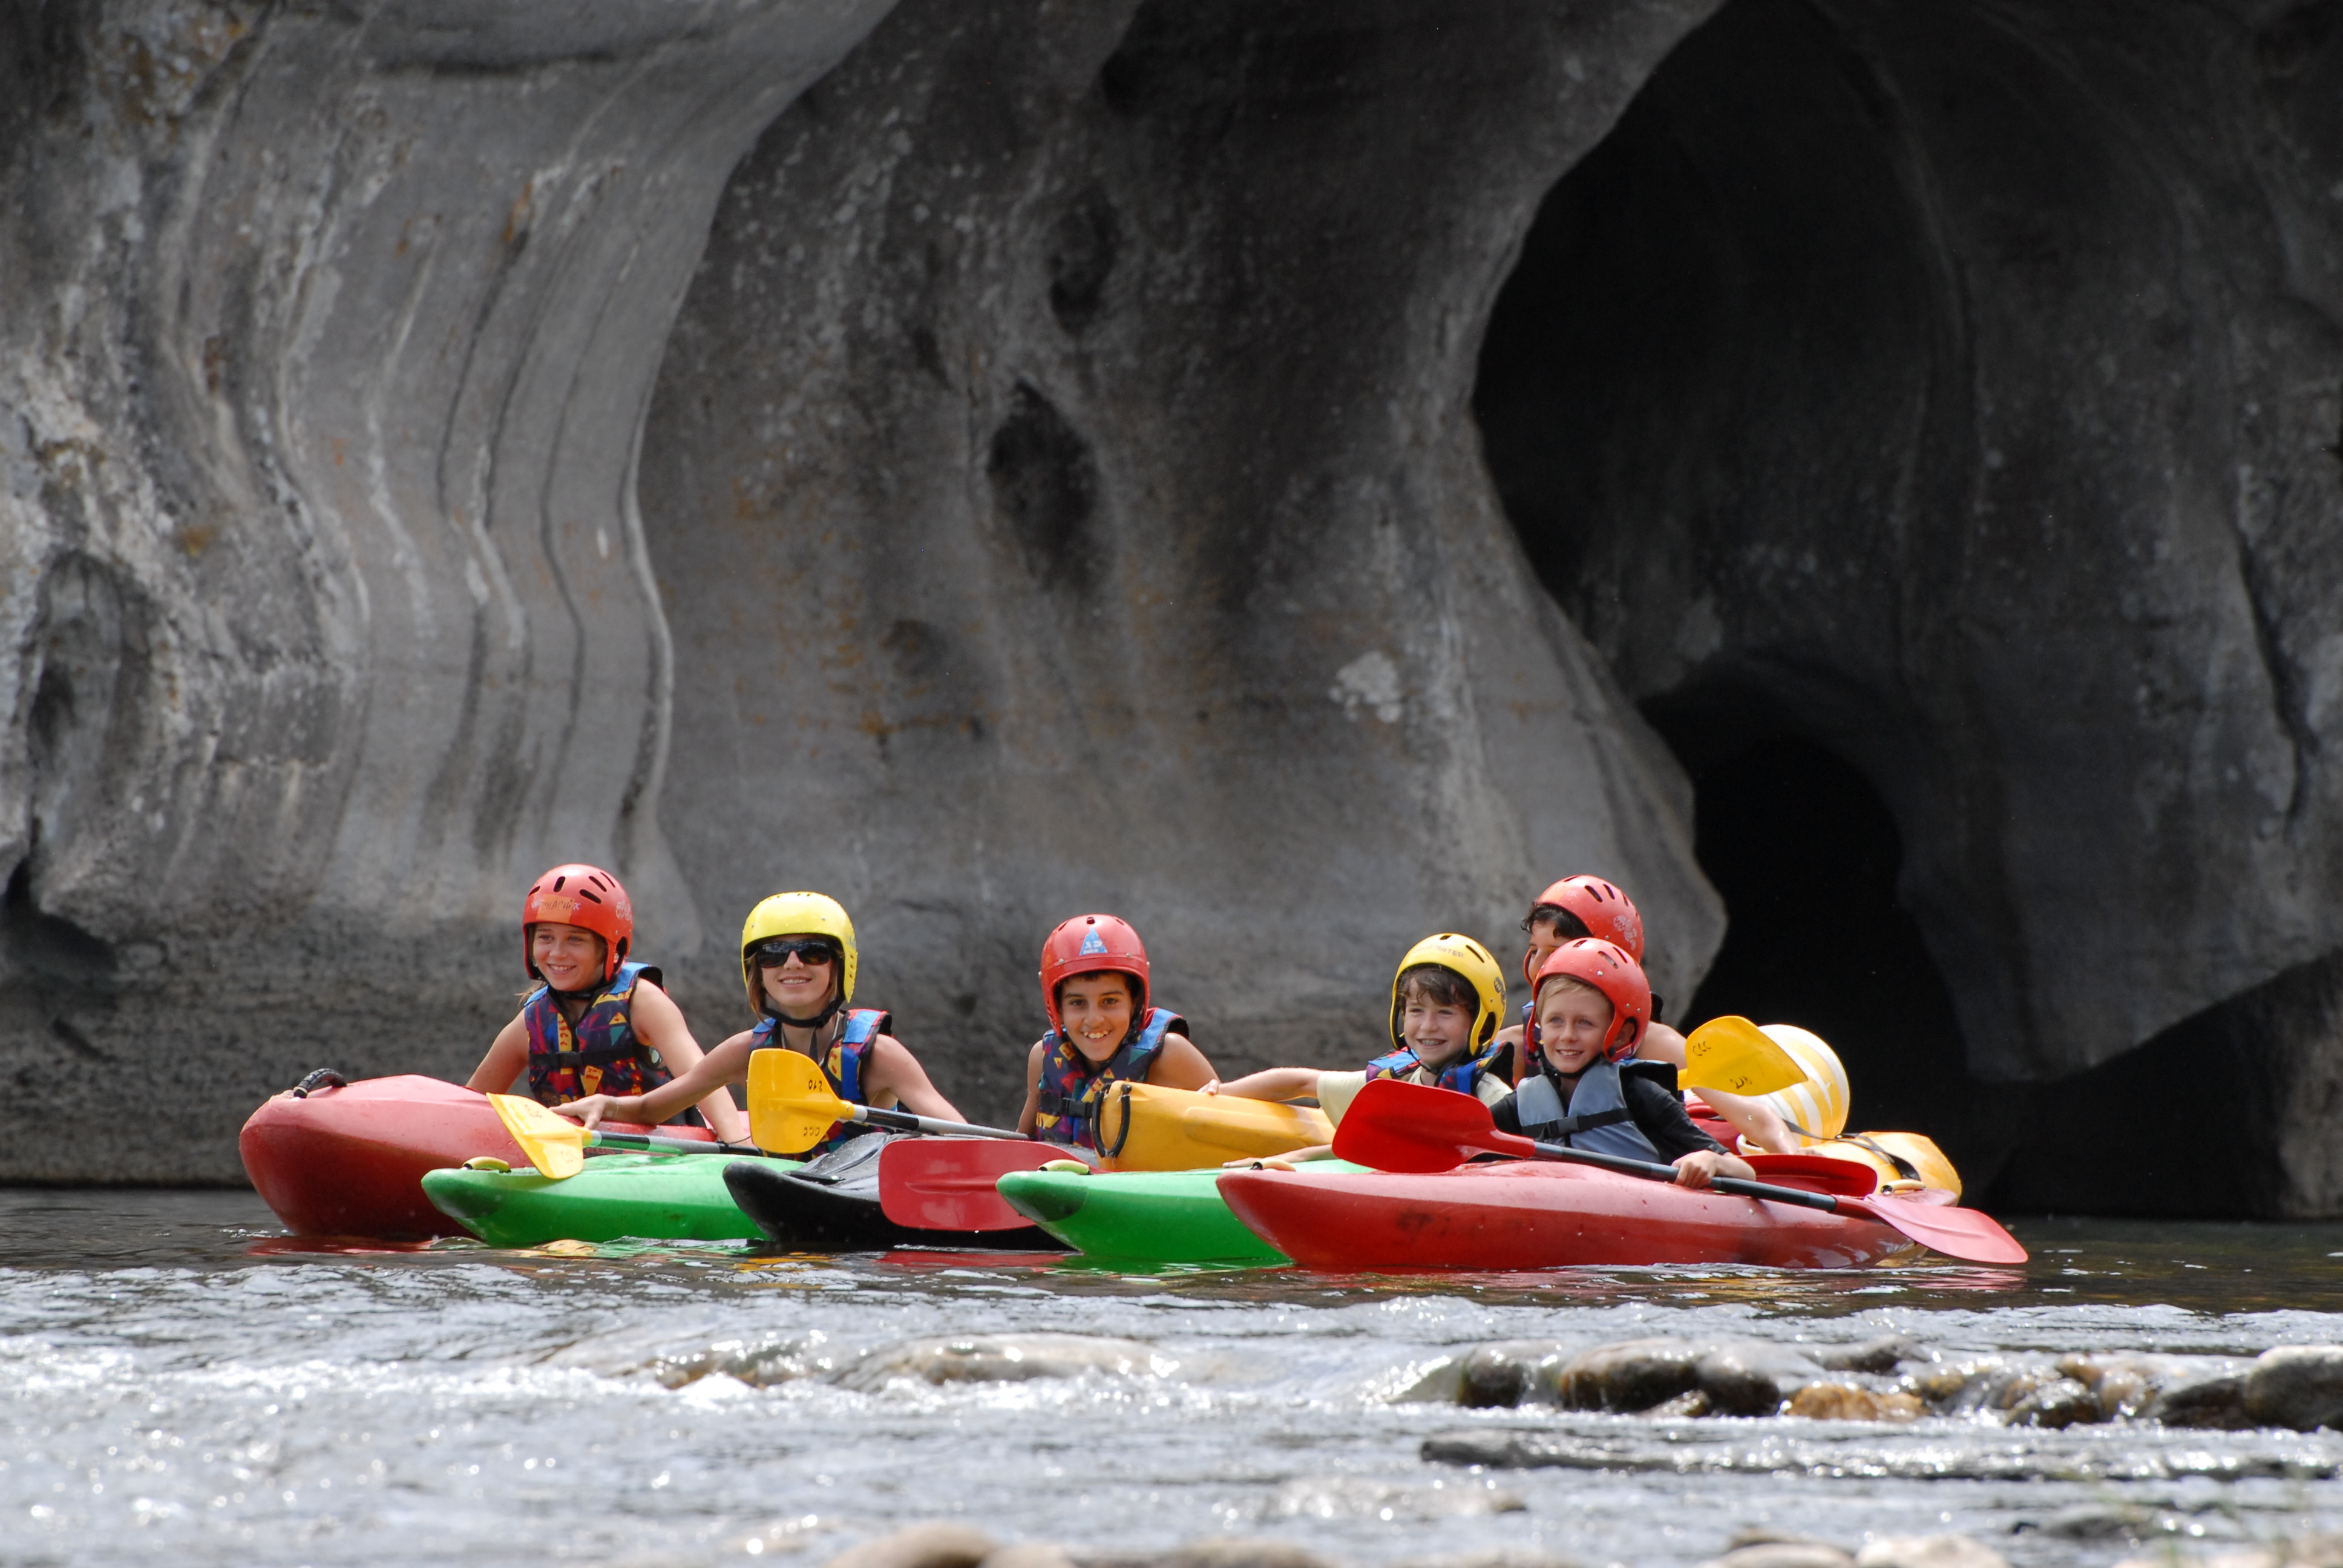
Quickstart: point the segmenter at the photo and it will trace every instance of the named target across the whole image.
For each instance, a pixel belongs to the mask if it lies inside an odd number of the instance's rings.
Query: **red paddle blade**
[[[1979,1211],[1948,1205],[1930,1205],[1891,1196],[1863,1200],[1841,1200],[1838,1212],[1871,1217],[1936,1251],[1964,1261],[2006,1265],[2026,1263],[2029,1258],[2022,1244],[1994,1220]]]
[[[1337,1126],[1332,1147],[1336,1157],[1388,1172],[1428,1172],[1450,1170],[1483,1152],[1527,1153],[1527,1141],[1497,1131],[1488,1109],[1476,1097],[1433,1086],[1405,1083],[1393,1079],[1378,1079],[1363,1084]]]
[[[997,1178],[1011,1171],[1032,1170],[1068,1155],[1067,1149],[1040,1142],[970,1138],[922,1137],[892,1141],[880,1151],[879,1167],[880,1207],[887,1219],[900,1225],[930,1230],[982,1231],[1031,1228],[1032,1221],[1011,1208],[996,1191]]]
[[[1740,1156],[1753,1168],[1758,1181],[1845,1198],[1865,1198],[1877,1191],[1878,1171],[1864,1162],[1807,1153],[1756,1154]]]

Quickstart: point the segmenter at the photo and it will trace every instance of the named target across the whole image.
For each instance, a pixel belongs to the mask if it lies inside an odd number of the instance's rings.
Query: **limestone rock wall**
[[[641,508],[676,645],[675,748],[661,818],[711,939],[693,994],[747,1020],[719,931],[772,890],[820,887],[853,910],[866,943],[865,982],[966,1108],[1013,1110],[1041,1010],[1032,975],[1041,936],[1061,917],[1104,907],[1135,920],[1159,965],[1159,991],[1224,1070],[1295,1060],[1353,1062],[1377,1042],[1393,965],[1413,940],[1442,928],[1479,933],[1513,963],[1523,900],[1564,869],[1604,868],[1644,900],[1661,990],[1685,996],[1721,931],[1715,901],[1689,858],[1683,777],[1532,577],[1487,482],[1468,407],[1481,323],[1544,191],[1604,134],[1653,64],[1706,11],[1705,4],[1150,4],[904,1],[857,53],[779,118],[737,174],[669,347],[644,445]]]
[[[658,830],[673,663],[632,498],[637,437],[661,349],[727,173],[773,114],[850,47],[884,7],[866,0],[688,5],[604,0],[558,8],[468,0],[316,7],[98,1],[10,8],[0,40],[0,865],[12,872],[0,931],[0,1074],[23,1124],[55,1130],[0,1149],[0,1177],[232,1178],[234,1130],[260,1096],[321,1058],[355,1071],[466,1069],[513,989],[512,902],[527,878],[556,857],[625,864],[653,920],[688,945],[693,910]]]
[[[2343,471],[2337,459],[2342,412],[2343,6],[1910,5],[1877,0],[1735,0],[1657,72],[1611,141],[1556,190],[1493,326],[1481,404],[1493,469],[1547,580],[1633,695],[1694,762],[1769,733],[1815,739],[1856,765],[1888,800],[1904,838],[1903,892],[1950,988],[1975,1072],[2002,1081],[2075,1075],[2241,997],[2262,1028],[2208,1023],[2190,1038],[2265,1042],[2249,1099],[2279,1111],[2245,1133],[2279,1165],[2254,1178],[2269,1208],[2328,1212],[2340,1201],[2325,1150],[2342,1132],[2331,1087],[2343,1050],[2324,1005],[2272,1028],[2273,978],[2327,961],[2343,940]],[[2054,1152],[2029,1158],[2028,1201],[2060,1204]],[[2158,1191],[2178,1201],[2199,1167],[2172,1157]],[[2167,1117],[2203,1103],[2167,1074]],[[2086,1095],[2043,1125],[2092,1113]]]

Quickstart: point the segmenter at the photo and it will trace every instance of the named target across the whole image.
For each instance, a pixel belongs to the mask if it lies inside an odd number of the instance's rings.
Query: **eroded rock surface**
[[[1902,895],[1945,979],[1975,1072],[1999,1082],[2073,1075],[2287,976],[2331,968],[2343,933],[2343,538],[2342,246],[2334,192],[2343,171],[2343,15],[2332,4],[2120,7],[1735,0],[1660,70],[1610,140],[1556,190],[1493,323],[1480,403],[1493,470],[1548,584],[1682,752],[1697,766],[1772,735],[1818,742],[1856,767],[1890,806],[1903,841]],[[2343,1204],[2335,1154],[2343,1058],[2330,972],[2278,1010],[2261,997],[2243,1050],[2175,1053],[2108,1121],[2198,1116],[2197,1073],[2239,1082],[2217,1101],[2247,1147],[2151,1158],[2124,1190],[2104,1138],[2070,1151],[2070,1125],[2111,1108],[2087,1088],[2042,1115],[2011,1201],[2050,1207],[2319,1213]],[[1906,1040],[1848,1041],[1889,1056]]]

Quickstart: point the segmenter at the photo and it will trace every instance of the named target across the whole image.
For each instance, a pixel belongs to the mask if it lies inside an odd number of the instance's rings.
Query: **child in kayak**
[[[1550,953],[1535,975],[1529,1069],[1513,1092],[1491,1109],[1497,1129],[1576,1149],[1674,1165],[1679,1185],[1704,1189],[1715,1176],[1755,1177],[1754,1169],[1694,1126],[1676,1091],[1673,1065],[1635,1059],[1636,1047],[1649,1021],[1652,998],[1641,966],[1623,948],[1599,939],[1577,939]]]
[[[1644,955],[1644,930],[1638,910],[1623,891],[1604,879],[1580,874],[1555,882],[1542,892],[1521,924],[1530,941],[1523,964],[1523,979],[1532,982],[1549,955],[1567,942],[1590,937],[1612,941],[1640,965]],[[1761,1097],[1738,1096],[1715,1088],[1689,1091],[1752,1146],[1768,1152],[1794,1152],[1802,1146],[1778,1111]],[[1640,1059],[1668,1063],[1681,1070],[1687,1064],[1684,1036],[1659,1020],[1660,998],[1652,998],[1652,1017],[1634,1052]],[[1523,1005],[1523,1022],[1500,1032],[1497,1041],[1513,1049],[1516,1061],[1524,1059],[1523,1039],[1535,1001]]]
[[[1045,941],[1039,975],[1051,1027],[1029,1051],[1027,1095],[1016,1126],[1021,1134],[1096,1151],[1099,1113],[1110,1087],[1116,1082],[1138,1082],[1185,1090],[1201,1090],[1215,1079],[1210,1063],[1192,1041],[1185,1019],[1149,1002],[1151,965],[1135,930],[1116,916],[1094,914],[1071,918],[1055,928]]]
[[[1443,932],[1418,941],[1402,959],[1392,985],[1388,1033],[1393,1049],[1361,1070],[1328,1072],[1308,1068],[1272,1068],[1224,1083],[1207,1085],[1204,1092],[1282,1101],[1313,1095],[1327,1114],[1337,1121],[1365,1082],[1385,1076],[1469,1093],[1493,1106],[1510,1094],[1511,1051],[1496,1039],[1505,1000],[1503,970],[1485,948],[1465,936]],[[1236,1161],[1232,1165],[1280,1165],[1282,1161],[1330,1157],[1331,1145],[1316,1145],[1292,1151],[1272,1161]]]
[[[631,1121],[649,1120],[701,1094],[724,1095],[726,1084],[746,1082],[751,1053],[769,1047],[791,1050],[814,1059],[838,1097],[850,1102],[954,1121],[965,1120],[934,1087],[919,1061],[890,1032],[891,1015],[880,1010],[847,1009],[854,995],[860,954],[850,917],[839,903],[816,892],[789,892],[765,899],[749,912],[741,934],[741,971],[748,1000],[761,1021],[719,1043],[693,1070],[662,1088],[637,1097],[592,1097],[556,1108],[593,1128],[605,1116]],[[834,1122],[813,1147],[794,1156],[809,1161],[871,1130],[861,1123]]]
[[[493,1092],[505,1092],[526,1068],[530,1093],[541,1103],[558,1108],[584,1098],[639,1094],[668,1084],[700,1065],[703,1056],[679,1010],[663,990],[660,969],[629,960],[633,926],[629,899],[615,877],[593,866],[568,863],[546,871],[527,892],[523,913],[525,965],[539,987],[526,995],[518,1014],[499,1031],[466,1087]],[[747,1136],[746,1121],[719,1088],[691,1111],[697,1094],[667,1098],[656,1120],[710,1126],[727,1141]]]

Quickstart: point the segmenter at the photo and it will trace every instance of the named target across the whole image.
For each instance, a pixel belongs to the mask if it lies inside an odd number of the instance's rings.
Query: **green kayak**
[[[1290,1261],[1233,1216],[1218,1191],[1219,1169],[1162,1172],[1014,1171],[1000,1178],[996,1186],[1003,1198],[1043,1230],[1087,1256],[1142,1263],[1200,1263],[1273,1266]],[[1339,1160],[1304,1161],[1300,1169],[1313,1175],[1359,1171],[1364,1168]]]
[[[526,1248],[561,1239],[599,1243],[620,1239],[724,1241],[761,1239],[757,1226],[736,1205],[723,1178],[729,1159],[714,1155],[595,1155],[577,1175],[558,1182],[527,1168],[507,1172],[457,1168],[429,1171],[421,1179],[425,1193],[435,1206],[491,1245]],[[773,1161],[783,1168],[795,1168],[797,1161]]]

